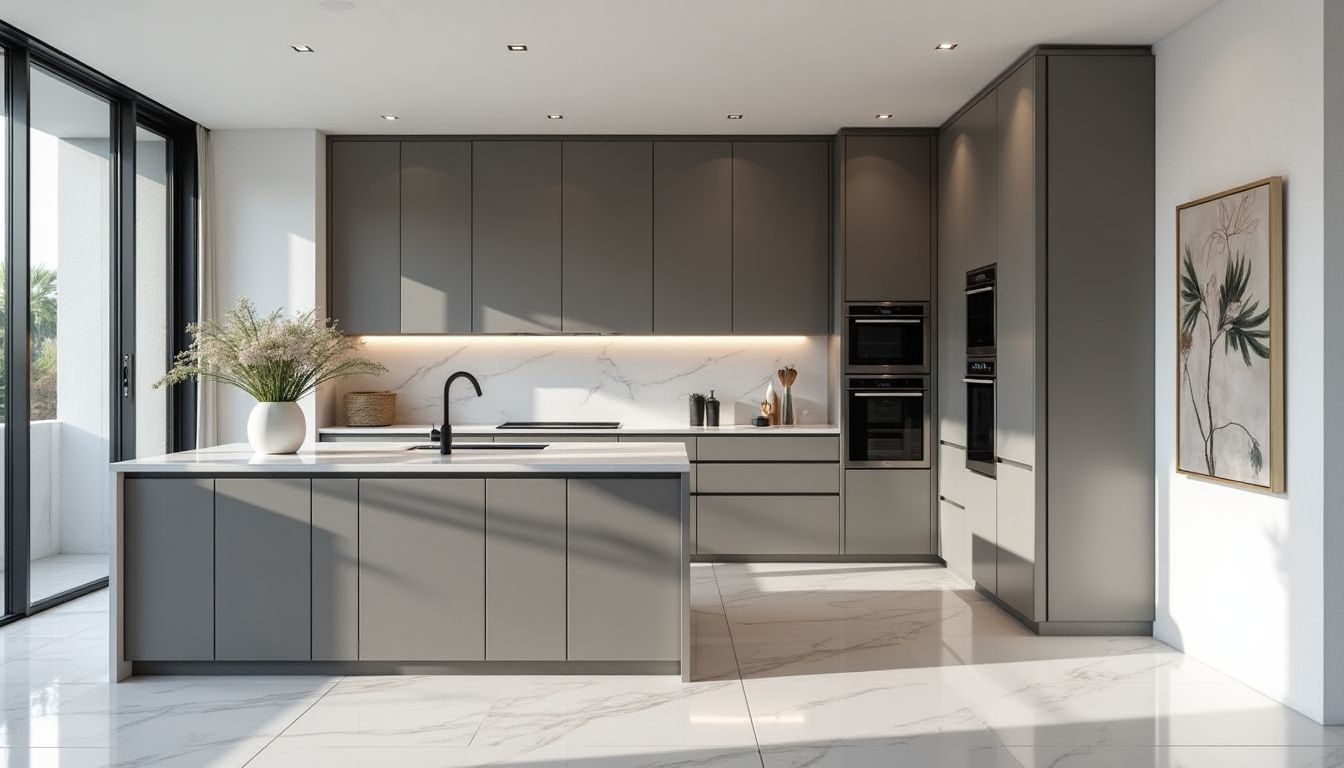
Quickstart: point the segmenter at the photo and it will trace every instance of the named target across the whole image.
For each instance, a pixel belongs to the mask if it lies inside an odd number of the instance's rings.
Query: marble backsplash
[[[633,337],[587,336],[425,337],[367,337],[364,353],[390,369],[381,377],[354,377],[342,380],[333,389],[326,425],[344,425],[342,394],[353,391],[383,390],[397,393],[397,424],[442,422],[442,388],[446,376],[461,369],[476,375],[484,392],[478,399],[467,381],[456,382],[451,396],[452,421],[461,424],[491,424],[509,420],[614,420],[637,426],[680,426],[688,423],[688,394],[714,390],[721,403],[721,424],[746,424],[756,413],[767,385],[786,364],[800,371],[793,389],[798,424],[827,423],[827,336],[748,337]]]

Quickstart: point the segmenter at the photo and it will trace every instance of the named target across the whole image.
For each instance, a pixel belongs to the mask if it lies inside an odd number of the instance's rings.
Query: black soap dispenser
[[[710,427],[718,427],[720,423],[720,402],[714,395],[715,391],[711,389],[709,395],[705,401],[705,426]]]

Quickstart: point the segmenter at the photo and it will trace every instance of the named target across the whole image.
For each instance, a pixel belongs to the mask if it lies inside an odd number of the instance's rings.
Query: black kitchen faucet
[[[450,416],[450,391],[452,383],[459,378],[465,378],[471,383],[475,390],[477,396],[482,396],[482,391],[478,380],[470,373],[463,371],[457,371],[449,376],[445,381],[443,393],[443,421],[439,436],[439,442],[440,454],[445,455],[452,453],[452,434]]]

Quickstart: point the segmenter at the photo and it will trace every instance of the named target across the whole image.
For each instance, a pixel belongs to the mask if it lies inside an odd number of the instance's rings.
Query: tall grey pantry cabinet
[[[1153,394],[1151,251],[1153,239],[1154,61],[1148,48],[1037,48],[1027,54],[944,126],[939,138],[939,261],[940,451],[939,506],[941,551],[950,566],[1043,634],[1104,633],[1149,634],[1154,613]],[[965,394],[959,379],[965,363],[965,273],[997,263],[995,445],[998,475],[993,479],[965,469]]]

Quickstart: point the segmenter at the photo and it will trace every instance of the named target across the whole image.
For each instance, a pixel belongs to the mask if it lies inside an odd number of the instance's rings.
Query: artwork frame
[[[1284,273],[1283,178],[1272,176],[1184,203],[1176,207],[1176,399],[1176,469],[1179,474],[1244,488],[1277,493],[1286,491],[1284,380]]]

